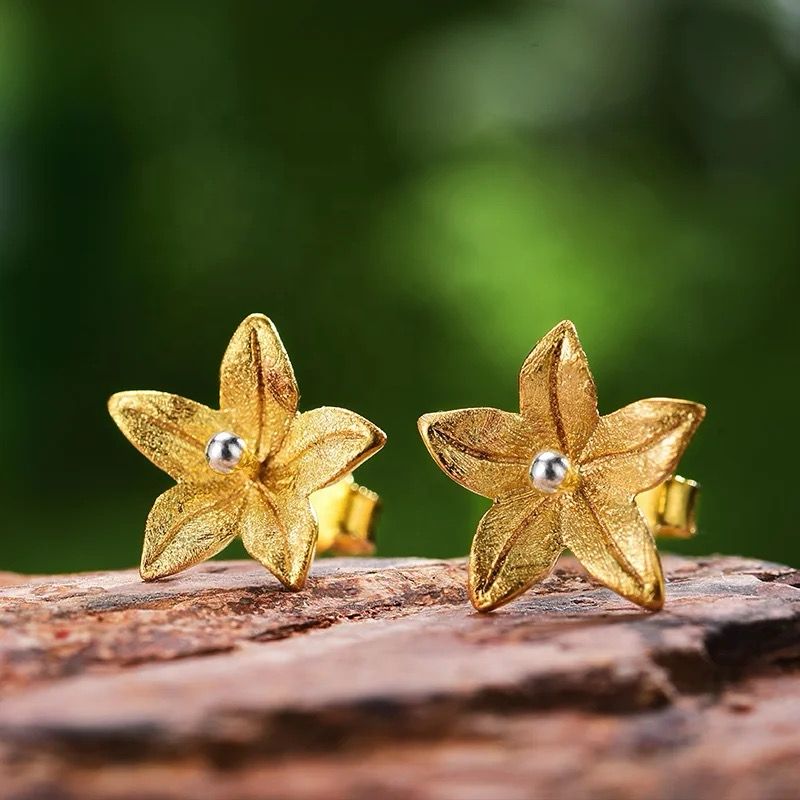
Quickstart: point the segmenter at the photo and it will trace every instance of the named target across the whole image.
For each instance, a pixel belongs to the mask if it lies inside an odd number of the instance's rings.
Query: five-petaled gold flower
[[[470,596],[475,608],[486,611],[508,602],[548,574],[564,549],[569,548],[594,578],[621,595],[646,608],[659,609],[664,603],[664,578],[652,534],[634,500],[636,495],[662,483],[671,475],[706,411],[702,404],[663,398],[641,400],[601,418],[598,413],[595,385],[573,324],[566,320],[548,332],[524,361],[519,377],[520,414],[489,408],[466,409],[423,415],[418,424],[431,456],[454,481],[495,501],[480,522],[472,545],[469,574]]]
[[[152,391],[129,391],[116,394],[108,401],[111,415],[126,437],[154,463],[178,481],[177,485],[158,497],[148,517],[140,571],[146,581],[170,575],[213,556],[240,535],[246,550],[289,588],[302,588],[312,560],[319,529],[309,495],[336,482],[380,449],[385,442],[384,432],[362,417],[342,408],[326,407],[298,413],[299,394],[292,366],[274,325],[264,315],[254,314],[245,319],[236,331],[223,357],[220,378],[220,411],[175,395]]]

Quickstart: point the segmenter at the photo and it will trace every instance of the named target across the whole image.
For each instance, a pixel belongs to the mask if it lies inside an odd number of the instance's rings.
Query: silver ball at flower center
[[[211,469],[222,474],[227,474],[233,471],[239,465],[245,450],[245,443],[242,438],[234,433],[223,431],[211,437],[206,446],[205,453],[206,461]]]
[[[530,468],[530,479],[534,487],[540,491],[547,493],[555,493],[561,486],[571,470],[570,462],[563,454],[556,451],[545,450],[538,453],[534,458]]]

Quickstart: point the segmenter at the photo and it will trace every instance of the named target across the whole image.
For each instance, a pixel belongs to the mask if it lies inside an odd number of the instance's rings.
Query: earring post
[[[328,552],[340,555],[372,555],[375,551],[374,532],[381,503],[378,494],[354,482],[353,475],[349,474],[337,482],[312,494],[310,500],[318,518],[319,534],[317,544],[317,553],[324,553]]]
[[[675,474],[656,487],[636,495],[636,502],[643,514],[654,536],[685,539],[695,536],[697,532],[696,519],[696,510],[701,486],[696,482]]]

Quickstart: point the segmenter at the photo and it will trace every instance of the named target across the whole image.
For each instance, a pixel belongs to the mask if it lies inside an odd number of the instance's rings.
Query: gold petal
[[[469,589],[472,603],[479,611],[488,611],[510,601],[547,575],[552,569],[563,548],[560,537],[560,498],[530,491],[496,502],[486,513],[480,523],[472,545],[469,569]]]
[[[572,457],[579,454],[593,432],[598,420],[596,389],[585,355],[572,322],[564,320],[542,338],[524,362],[519,377],[521,413],[534,427],[538,450],[553,449]]]
[[[250,555],[261,563],[288,588],[296,590],[303,587],[313,558],[317,537],[318,528],[316,519],[307,498],[287,494],[277,495],[271,493],[262,483],[250,483],[247,490],[246,503],[241,525],[241,534],[244,545]]]
[[[213,478],[214,474],[208,467],[205,458],[205,448],[208,441],[215,433],[229,428],[231,424],[229,416],[177,395],[153,391],[127,391],[114,394],[108,402],[109,411],[114,421],[133,445],[149,459],[175,479],[188,479],[199,481]]]
[[[594,578],[617,593],[646,608],[653,610],[662,608],[664,596],[664,581],[660,561],[653,538],[639,510],[630,500],[611,497],[590,481],[584,480],[575,492],[562,495],[562,534],[564,543]]]
[[[427,414],[418,419],[418,428],[428,450],[445,473],[454,480],[471,491],[492,499],[505,496],[512,492],[531,489],[528,474],[535,446],[530,427],[520,415],[491,408],[474,408]]]
[[[234,419],[235,433],[242,437],[259,462],[278,451],[289,425],[297,410],[299,394],[292,366],[275,327],[268,318],[260,314],[251,314],[239,325],[228,346],[221,365],[220,386],[220,407],[231,412]]]
[[[658,398],[637,401],[602,418],[580,458],[581,473],[598,483],[614,488],[630,498],[663,482],[675,469],[692,436],[705,415],[705,406],[688,401]]]
[[[237,535],[243,507],[244,484],[229,477],[221,481],[215,480],[204,483],[180,483],[158,497],[147,519],[140,571],[143,580],[152,580],[175,573],[206,560],[220,551]]]
[[[386,436],[381,430],[363,417],[346,409],[331,407],[323,407],[296,415],[282,446],[269,468],[267,483],[282,492],[289,492],[305,497],[317,490],[333,483],[350,472],[380,449],[386,441]]]

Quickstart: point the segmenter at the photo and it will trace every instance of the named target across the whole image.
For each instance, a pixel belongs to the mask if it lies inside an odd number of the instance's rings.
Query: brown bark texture
[[[550,578],[507,607],[488,615],[476,613],[467,602],[464,561],[345,559],[319,560],[304,591],[288,593],[256,563],[216,561],[155,583],[142,583],[134,571],[34,577],[0,574],[0,794],[3,798],[248,800],[258,798],[460,800],[551,798],[782,800],[798,796],[800,780],[800,573],[788,567],[737,557],[665,557],[668,590],[665,610],[648,614],[592,582],[572,560],[563,558]]]

